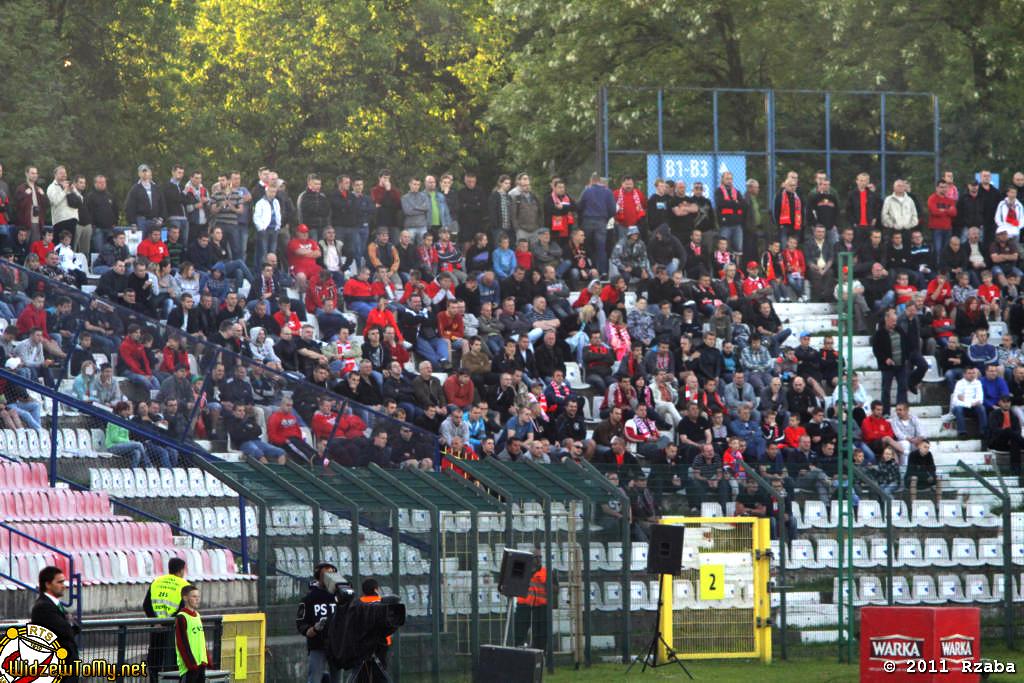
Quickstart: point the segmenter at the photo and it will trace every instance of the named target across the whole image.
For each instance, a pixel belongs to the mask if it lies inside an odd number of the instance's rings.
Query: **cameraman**
[[[335,596],[326,590],[324,580],[325,574],[337,572],[337,568],[330,563],[319,563],[314,570],[314,581],[310,583],[310,589],[298,607],[296,625],[298,632],[306,637],[308,656],[308,674],[307,683],[321,683],[326,673],[332,683],[341,683],[342,671],[331,666],[328,661],[324,633],[328,621],[334,614],[336,605]]]
[[[379,583],[373,578],[365,580],[362,584],[362,595],[360,598],[361,603],[375,603],[381,601],[381,591]],[[386,643],[389,648],[392,643],[392,637],[387,635]],[[382,656],[381,661],[387,664]]]

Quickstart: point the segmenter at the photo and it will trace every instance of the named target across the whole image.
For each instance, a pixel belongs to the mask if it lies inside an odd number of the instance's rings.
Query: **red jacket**
[[[47,327],[47,315],[45,309],[36,309],[33,305],[28,305],[19,316],[16,323],[16,327],[19,337],[24,337],[34,328],[42,329],[44,338],[49,339]]]
[[[933,193],[928,199],[927,203],[929,214],[929,228],[943,230],[951,230],[952,226],[952,221],[957,215],[956,200]]]
[[[868,415],[862,422],[861,427],[863,441],[870,443],[879,440],[884,437],[890,437],[894,438],[894,434],[891,424],[883,417],[876,418],[872,415]]]
[[[174,351],[167,347],[165,347],[162,352],[163,358],[161,364],[158,369],[164,372],[173,372],[179,367],[189,368],[189,361],[187,352],[182,350]]]
[[[153,242],[149,239],[145,239],[137,246],[137,256],[144,257],[151,262],[159,264],[170,255],[165,243],[160,240]]]
[[[45,264],[47,255],[55,249],[56,244],[53,242],[45,243],[41,240],[36,241],[31,243],[30,248],[30,252],[35,254],[39,257],[40,263]]]
[[[316,311],[322,308],[325,300],[333,300],[337,309],[339,297],[336,284],[331,278],[326,281],[320,281],[310,284],[306,294],[305,303],[307,311]]]
[[[646,199],[645,195],[635,188],[630,192],[626,193],[620,188],[612,192],[616,202],[617,212],[615,216],[616,222],[622,225],[629,226],[634,226],[639,224],[646,215]]]
[[[383,329],[389,326],[393,327],[396,332],[396,340],[400,343],[404,340],[399,330],[397,322],[392,311],[386,308],[382,311],[375,307],[368,313],[366,325],[363,332],[364,336],[371,328],[378,327]]]
[[[334,431],[334,426],[337,421],[338,415],[335,413],[326,414],[322,413],[318,410],[313,416],[311,426],[312,431],[315,436],[321,439],[325,439],[330,437]]]
[[[302,439],[302,433],[300,428],[298,419],[294,414],[277,411],[272,414],[267,422],[268,439],[271,444],[279,446],[283,446],[290,437]]]
[[[352,297],[356,299],[369,299],[373,297],[372,284],[368,281],[364,282],[356,278],[351,278],[345,282],[343,289],[343,295],[347,298]]]
[[[782,252],[784,262],[788,273],[797,273],[802,276],[806,276],[806,262],[803,252],[798,248],[794,250],[784,249]]]
[[[472,404],[474,398],[475,390],[474,384],[471,380],[463,384],[459,383],[457,374],[452,374],[444,381],[443,390],[447,401],[464,409],[468,409]]]
[[[148,376],[152,374],[148,356],[145,348],[141,343],[134,340],[129,336],[125,336],[119,350],[119,356],[129,370],[138,374]]]
[[[30,227],[32,218],[32,191],[27,184],[23,183],[16,188],[13,200],[15,207],[14,211],[15,225]],[[49,203],[45,190],[37,182],[35,186],[36,202],[38,209],[38,221],[40,228],[47,223],[47,217],[49,209]]]

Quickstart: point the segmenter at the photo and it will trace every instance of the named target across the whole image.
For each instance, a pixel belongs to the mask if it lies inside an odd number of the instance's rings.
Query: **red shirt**
[[[314,435],[321,439],[328,439],[334,432],[334,427],[338,417],[336,413],[324,414],[318,410],[313,416],[311,424],[311,428]]]
[[[137,246],[137,256],[144,257],[151,262],[159,264],[170,255],[166,244],[162,241],[153,242],[152,240],[145,240]]]
[[[918,291],[916,287],[909,284],[905,285],[893,284],[893,290],[896,295],[896,304],[904,304],[910,301],[914,293]]]
[[[782,253],[787,273],[797,273],[803,276],[806,276],[806,264],[803,252],[799,248],[794,250],[784,249]]]
[[[28,305],[19,316],[16,323],[16,327],[19,337],[25,337],[33,328],[38,328],[42,330],[44,338],[49,339],[47,328],[47,317],[45,309],[36,309],[33,305]]]
[[[30,246],[30,252],[35,254],[39,257],[40,263],[45,264],[46,256],[55,249],[55,243],[51,242],[46,244],[41,240],[33,242]]]
[[[437,314],[437,320],[438,331],[441,337],[448,340],[465,338],[465,326],[463,317],[460,315],[456,316],[451,314],[446,310]]]
[[[363,332],[364,336],[371,328],[378,327],[383,329],[389,326],[393,327],[396,332],[396,340],[400,343],[404,340],[399,330],[397,322],[392,312],[386,308],[382,311],[376,307],[368,313],[366,325]]]
[[[954,325],[952,319],[948,318],[935,318],[931,324],[932,328],[935,330],[936,337],[943,338],[948,338],[953,336],[953,332],[952,329]]]
[[[879,440],[884,437],[895,437],[890,423],[883,417],[876,417],[869,415],[862,421],[861,428],[863,440],[870,443]]]
[[[622,225],[629,226],[634,226],[638,224],[646,214],[646,197],[638,190],[634,188],[632,191],[625,192],[620,188],[612,192],[616,201],[617,211],[615,218],[616,222]]]
[[[267,421],[268,437],[269,442],[274,445],[281,446],[287,443],[288,438],[293,437],[301,439],[302,434],[298,419],[294,414],[278,411],[273,413]]]
[[[295,312],[291,311],[288,319],[286,321],[283,311],[279,310],[273,314],[273,318],[280,328],[289,327],[295,335],[301,331],[301,324]]]
[[[938,195],[937,193],[933,193],[928,199],[927,203],[929,215],[929,227],[933,230],[951,230],[952,226],[952,220],[957,216],[956,199]]]
[[[751,277],[747,277],[743,282],[743,292],[745,296],[749,296],[759,290],[766,289],[770,286],[768,282],[765,278],[759,277],[755,278]]]
[[[317,282],[320,268],[316,261],[316,258],[299,254],[298,251],[302,246],[307,246],[318,249],[317,243],[309,238],[294,238],[289,243],[287,249],[290,264],[293,272],[306,274],[308,282]]]
[[[1001,298],[1001,290],[999,286],[993,283],[988,284],[983,284],[978,287],[978,296],[987,303],[991,303]]]
[[[363,281],[356,278],[351,278],[345,282],[343,289],[343,295],[346,297],[353,297],[357,298],[368,299],[373,296],[373,292],[371,283],[367,281]]]
[[[517,250],[514,254],[516,259],[517,265],[527,271],[531,270],[533,256],[530,251],[521,251]]]
[[[927,304],[931,305],[945,303],[952,298],[952,285],[948,280],[940,286],[938,279],[934,279],[928,285],[925,300]]]
[[[799,438],[808,434],[805,428],[801,426],[797,427],[787,426],[784,431],[785,444],[789,447],[796,448],[799,446]]]
[[[152,374],[148,356],[144,346],[127,335],[123,340],[119,350],[119,355],[121,359],[130,371],[141,375],[148,376]]]

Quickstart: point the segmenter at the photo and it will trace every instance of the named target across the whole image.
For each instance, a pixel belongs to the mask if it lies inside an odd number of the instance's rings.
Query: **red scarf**
[[[869,223],[867,219],[867,204],[868,192],[866,189],[860,191],[860,212],[859,227],[867,227]]]
[[[645,212],[642,205],[642,196],[638,190],[634,189],[631,193],[634,205],[635,214],[638,218],[644,216]],[[621,188],[615,192],[616,208],[616,213],[617,215],[622,213],[624,209],[625,192]]]
[[[1006,216],[1006,222],[1011,225],[1018,226],[1019,228],[1019,220],[1015,208],[1015,204],[1007,202],[1008,209]]]
[[[791,211],[788,191],[782,190],[781,207],[779,221],[779,225],[791,225],[795,231],[800,231],[802,228],[802,208],[800,199],[794,192],[793,210]]]

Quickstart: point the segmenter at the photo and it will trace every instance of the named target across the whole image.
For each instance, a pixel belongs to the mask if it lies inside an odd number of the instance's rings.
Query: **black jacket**
[[[298,220],[313,230],[319,230],[331,224],[331,213],[330,202],[322,192],[313,193],[307,189],[300,194],[297,201]]]
[[[125,206],[125,219],[130,224],[136,224],[138,217],[153,218],[163,217],[165,213],[165,204],[161,189],[156,183],[152,183],[152,201],[141,183],[136,182],[130,190],[127,196]]]
[[[983,198],[981,194],[972,197],[968,192],[960,193],[957,203],[957,215],[954,221],[955,226],[960,228],[969,227],[977,227],[981,228],[985,222],[985,206],[983,202]]]
[[[307,651],[321,650],[325,649],[325,641],[323,631],[312,638],[305,636],[308,629],[313,626],[323,617],[330,617],[334,614],[336,603],[333,595],[325,590],[316,582],[311,582],[309,591],[299,604],[296,619],[296,629],[306,639]]]
[[[887,366],[886,361],[892,360],[892,342],[889,332],[884,326],[880,326],[871,337],[871,345],[880,370]],[[905,363],[910,351],[906,335],[898,326],[892,331],[899,335],[903,358],[903,363]]]
[[[60,610],[47,596],[41,595],[32,606],[29,624],[43,627],[51,631],[57,638],[57,642],[67,651],[66,662],[72,662],[79,659],[78,648],[75,638],[80,631],[80,627],[71,616]]]
[[[170,180],[160,187],[163,193],[164,211],[163,217],[168,218],[176,216],[186,216],[185,205],[186,198],[181,185]]]
[[[472,189],[463,187],[456,194],[456,202],[458,209],[458,216],[460,231],[463,236],[470,239],[475,232],[486,232],[489,223],[488,208],[488,193],[479,186]]]
[[[85,202],[87,210],[92,219],[92,225],[97,228],[105,230],[110,230],[116,225],[118,218],[118,209],[115,202],[108,192],[93,190],[86,195]]]
[[[350,190],[343,193],[337,189],[329,195],[330,219],[331,224],[337,227],[356,227],[360,225],[359,213],[354,194]]]

